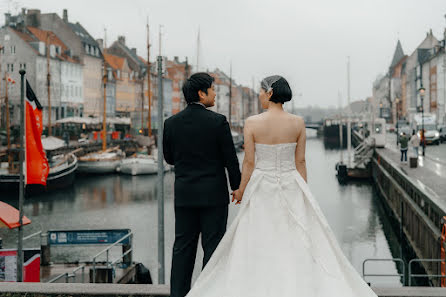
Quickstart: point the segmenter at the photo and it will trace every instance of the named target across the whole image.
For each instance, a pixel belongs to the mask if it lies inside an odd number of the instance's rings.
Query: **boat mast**
[[[150,137],[152,136],[151,121],[151,73],[150,52],[150,37],[149,24],[149,20],[147,20],[147,71],[148,91],[148,136]]]
[[[48,30],[47,32],[46,45],[46,49],[47,69],[47,84],[48,104],[48,136],[52,136],[51,117],[52,112],[51,101],[50,82],[51,81],[50,66],[50,40],[51,34]]]
[[[350,104],[351,99],[350,86],[351,85],[350,80],[350,56],[348,56],[347,65],[347,81],[348,85],[347,89],[348,95],[347,97],[348,101],[348,106],[347,113],[348,111],[347,120],[347,143],[348,155],[347,164],[350,168],[351,164],[351,108]]]
[[[197,64],[196,72],[199,72],[199,57],[200,41],[200,26],[198,30],[197,41],[197,49],[196,56],[197,54],[196,59],[196,66]]]
[[[5,71],[5,78],[4,76],[5,84],[5,97],[6,117],[6,122],[7,140],[8,160],[8,172],[11,167],[11,154],[10,150],[11,150],[10,130],[10,116],[9,107],[8,88],[8,83],[7,74]]]
[[[229,113],[228,118],[230,127],[232,127],[232,60],[230,63],[230,69],[229,86]]]
[[[107,146],[106,141],[106,97],[107,77],[107,65],[105,56],[106,54],[106,29],[104,29],[104,49],[103,54],[104,52],[103,67],[104,71],[103,78],[103,111],[102,132],[102,150],[105,151]]]

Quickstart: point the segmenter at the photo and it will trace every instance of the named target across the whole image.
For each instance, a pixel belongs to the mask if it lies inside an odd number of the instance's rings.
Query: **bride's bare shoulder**
[[[291,119],[298,125],[305,125],[303,117],[296,115],[292,114],[288,114]]]
[[[245,124],[251,125],[257,123],[261,121],[263,117],[262,118],[262,114],[256,114],[258,115],[253,115],[249,117],[245,120]]]

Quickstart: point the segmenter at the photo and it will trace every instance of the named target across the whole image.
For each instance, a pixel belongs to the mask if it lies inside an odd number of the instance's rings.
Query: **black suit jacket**
[[[164,157],[167,163],[175,166],[175,206],[188,207],[222,206],[229,204],[229,195],[225,168],[227,169],[231,188],[235,190],[239,188],[241,176],[239,165],[235,150],[229,125],[225,116],[211,111],[198,104],[190,104],[181,112],[167,119],[164,124],[163,145]]]

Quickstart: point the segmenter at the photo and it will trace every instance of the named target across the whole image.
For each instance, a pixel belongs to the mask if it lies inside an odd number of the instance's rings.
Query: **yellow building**
[[[107,67],[112,69],[116,87],[115,97],[116,115],[119,116],[130,117],[132,112],[140,110],[141,102],[141,95],[142,83],[137,79],[132,76],[132,71],[130,68],[126,59],[122,57],[106,53],[104,53],[104,56]]]

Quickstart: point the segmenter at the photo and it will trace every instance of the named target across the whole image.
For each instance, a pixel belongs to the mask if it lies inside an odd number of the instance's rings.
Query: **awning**
[[[5,227],[9,227],[7,228],[11,229],[19,227],[19,210],[6,203],[2,202],[0,202],[0,228]],[[29,219],[25,216],[24,215],[22,221],[23,225],[31,224],[31,220]]]

